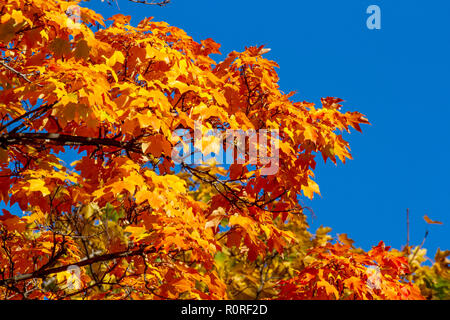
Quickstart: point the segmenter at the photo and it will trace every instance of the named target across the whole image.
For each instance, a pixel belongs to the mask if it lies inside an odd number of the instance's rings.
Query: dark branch
[[[11,145],[41,145],[44,143],[52,143],[56,145],[63,145],[68,146],[79,145],[88,146],[86,145],[97,146],[108,146],[115,147],[138,153],[142,153],[142,150],[139,145],[107,138],[98,138],[78,136],[56,133],[8,133],[0,135],[0,146],[5,148]]]
[[[66,271],[71,266],[76,266],[81,267],[94,264],[95,263],[113,260],[113,259],[124,258],[139,255],[154,253],[157,252],[155,248],[148,249],[143,248],[136,250],[130,250],[102,255],[80,261],[76,263],[61,266],[49,269],[40,269],[35,272],[27,274],[20,275],[4,280],[0,280],[0,286],[17,283],[18,282],[28,280],[35,278],[42,278],[49,275]]]
[[[0,64],[7,69],[12,72],[16,74],[22,78],[26,81],[30,83],[32,83],[32,81],[28,79],[26,75],[16,70],[8,65],[2,61],[0,61]]]

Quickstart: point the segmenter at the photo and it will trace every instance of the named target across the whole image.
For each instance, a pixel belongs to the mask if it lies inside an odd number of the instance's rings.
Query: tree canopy
[[[219,53],[220,45],[211,39],[196,41],[179,28],[149,18],[132,27],[129,16],[117,15],[106,20],[99,14],[74,2],[53,0],[0,0],[0,200],[10,207],[17,204],[22,212],[19,216],[7,207],[0,216],[0,294],[5,299],[230,299],[234,298],[305,299],[421,299],[420,280],[413,284],[410,264],[406,253],[390,249],[381,242],[367,253],[358,248],[344,235],[334,244],[325,227],[311,234],[306,219],[307,209],[300,204],[301,197],[312,198],[320,189],[313,179],[317,155],[336,164],[351,159],[349,145],[342,134],[369,122],[360,112],[344,112],[341,98],[322,97],[320,107],[308,102],[293,101],[293,93],[283,93],[278,86],[277,63],[264,58],[265,47],[248,47],[242,52],[233,51],[217,63],[211,56]],[[232,162],[225,165],[213,159],[195,162],[195,151],[217,154],[217,149],[235,150],[235,140],[221,139],[240,131],[267,133],[258,137],[273,142],[268,148],[255,147],[259,155],[255,159],[250,151],[251,136],[244,137],[241,162],[236,151]],[[444,279],[449,276],[445,253],[438,253],[442,268],[424,272]],[[198,132],[204,137],[195,149],[184,148],[186,137],[195,137]],[[277,154],[276,162],[268,163],[262,154],[263,149],[272,155]],[[66,164],[67,153],[75,154],[76,161]],[[182,150],[189,150],[182,158],[173,159]],[[68,16],[77,7],[78,20]],[[206,136],[209,130],[215,130],[216,136]]]

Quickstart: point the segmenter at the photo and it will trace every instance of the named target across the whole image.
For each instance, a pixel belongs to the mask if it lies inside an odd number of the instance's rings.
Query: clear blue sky
[[[321,97],[334,96],[345,99],[344,110],[356,110],[366,115],[373,125],[363,127],[363,135],[356,132],[346,136],[350,143],[354,160],[337,166],[320,161],[315,173],[323,196],[305,203],[314,209],[316,216],[314,221],[309,220],[314,230],[322,224],[333,228],[332,234],[347,233],[358,245],[367,250],[381,240],[398,249],[406,242],[406,208],[410,208],[411,244],[420,244],[426,230],[431,231],[424,246],[429,249],[429,256],[433,257],[437,248],[450,249],[449,229],[450,223],[450,170],[448,163],[450,156],[450,101],[448,95],[450,91],[450,0],[423,1],[399,0],[345,0],[284,1],[248,0],[172,0],[172,4],[162,8],[131,3],[125,0],[119,0],[120,11],[116,4],[108,5],[97,0],[83,4],[102,14],[106,18],[117,13],[133,16],[131,22],[134,26],[144,17],[154,16],[157,21],[165,21],[184,30],[197,41],[210,37],[222,45],[221,51],[224,55],[233,50],[243,51],[244,46],[264,44],[273,50],[265,56],[278,62],[281,88],[284,92],[297,91],[296,99],[319,102]],[[369,30],[366,26],[366,8],[373,3],[381,8],[381,30]],[[422,217],[426,214],[435,220],[443,221],[444,225],[427,225]]]
[[[437,248],[450,249],[449,227],[450,223],[450,170],[448,163],[450,156],[450,101],[448,95],[450,91],[450,0],[421,1],[399,0],[350,0],[344,1],[326,0],[304,1],[228,0],[173,0],[169,6],[163,8],[134,4],[124,0],[119,0],[120,11],[116,4],[110,5],[93,0],[87,5],[107,17],[119,13],[132,16],[131,23],[135,24],[145,17],[153,16],[183,29],[196,40],[211,38],[222,44],[221,52],[225,55],[232,50],[243,50],[245,46],[264,44],[273,50],[265,56],[279,63],[280,84],[283,91],[298,91],[296,99],[317,102],[324,96],[336,96],[346,100],[345,110],[356,110],[366,114],[372,125],[363,127],[363,134],[355,133],[348,135],[354,160],[344,165],[319,164],[315,173],[323,196],[305,203],[314,209],[316,216],[314,221],[308,220],[314,229],[322,224],[333,228],[332,234],[346,233],[356,241],[356,245],[368,249],[382,239],[389,245],[399,248],[406,243],[406,208],[410,208],[411,244],[420,244],[426,230],[430,232],[425,244],[432,258]],[[381,10],[381,30],[369,30],[366,25],[368,5],[377,4]],[[427,225],[422,217],[426,214],[435,220],[443,221],[444,225]]]

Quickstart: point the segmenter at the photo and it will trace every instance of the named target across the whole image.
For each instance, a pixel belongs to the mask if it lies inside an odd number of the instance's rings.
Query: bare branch
[[[67,270],[71,266],[76,266],[81,267],[91,265],[95,263],[113,260],[113,259],[122,258],[145,254],[153,253],[157,252],[155,248],[143,248],[135,250],[130,250],[119,252],[106,254],[83,260],[76,263],[61,266],[49,269],[40,269],[35,272],[27,274],[20,275],[4,280],[0,280],[0,286],[2,286],[36,278],[41,278],[46,276],[52,274],[63,272]]]
[[[10,145],[33,145],[47,143],[52,143],[56,145],[65,145],[67,146],[76,145],[107,146],[115,147],[138,153],[142,153],[142,149],[136,144],[131,144],[127,142],[124,142],[109,138],[95,138],[55,133],[7,133],[0,136],[0,144],[2,147],[6,147]]]
[[[0,61],[0,64],[7,69],[12,72],[16,74],[22,78],[29,83],[32,83],[32,81],[28,79],[26,75],[18,71],[11,67],[7,64],[2,61]]]

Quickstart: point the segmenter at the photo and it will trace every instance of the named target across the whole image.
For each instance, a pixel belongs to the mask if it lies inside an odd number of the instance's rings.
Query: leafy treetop
[[[106,20],[90,9],[80,7],[80,23],[66,15],[77,2],[50,0],[0,0],[0,68],[0,199],[11,206],[17,204],[23,212],[21,218],[4,209],[0,219],[0,293],[7,299],[42,298],[58,299],[86,297],[92,299],[219,299],[233,297],[218,256],[234,251],[251,264],[276,255],[280,257],[310,236],[304,229],[304,208],[299,205],[299,196],[311,197],[320,190],[313,180],[316,154],[333,161],[350,159],[349,146],[342,136],[342,132],[369,122],[358,112],[342,112],[341,98],[323,97],[320,108],[309,102],[292,102],[293,93],[280,92],[275,62],[264,59],[264,47],[250,47],[241,52],[232,52],[218,64],[210,56],[219,53],[219,45],[211,39],[196,42],[181,29],[148,18],[132,27],[129,16],[118,15]],[[392,285],[406,270],[402,260],[390,257],[381,244],[366,255],[352,255],[337,244],[335,248],[326,242],[311,244],[321,258],[289,280],[275,284],[274,294],[284,298],[311,297],[319,289],[319,296],[344,297],[331,287],[341,276],[351,297],[417,297],[410,285]],[[177,170],[171,155],[181,138],[172,134],[179,128],[194,133],[196,121],[202,121],[201,130],[279,129],[280,160],[277,172],[272,175],[262,174],[263,162],[236,164],[223,168],[208,162],[201,165],[182,163]],[[386,292],[373,294],[364,291],[362,269],[373,259],[387,268],[382,274],[387,280]],[[78,153],[77,160],[69,165],[59,158],[71,149]],[[345,268],[342,272],[331,267],[336,264]],[[206,141],[202,147],[207,148],[214,142]],[[303,227],[291,229],[293,223]]]

